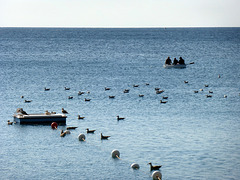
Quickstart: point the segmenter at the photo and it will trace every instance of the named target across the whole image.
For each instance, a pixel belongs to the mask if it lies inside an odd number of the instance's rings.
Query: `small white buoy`
[[[113,150],[111,154],[112,154],[112,158],[116,158],[120,159],[120,152],[117,150]]]
[[[79,134],[78,138],[80,142],[81,141],[85,141],[86,138],[84,134]]]
[[[131,166],[131,168],[135,169],[139,169],[140,168],[139,164],[135,163],[134,162]]]
[[[161,180],[162,178],[162,174],[158,171],[154,171],[152,174],[152,178],[155,180]]]

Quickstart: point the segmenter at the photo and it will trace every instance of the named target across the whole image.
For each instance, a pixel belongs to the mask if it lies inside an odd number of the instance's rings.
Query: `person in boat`
[[[185,64],[184,59],[183,60],[181,56],[179,59],[179,64]]]
[[[171,65],[172,61],[171,61],[170,57],[168,57],[165,62],[165,64]]]
[[[175,57],[174,60],[173,65],[179,64],[178,63],[178,61]]]

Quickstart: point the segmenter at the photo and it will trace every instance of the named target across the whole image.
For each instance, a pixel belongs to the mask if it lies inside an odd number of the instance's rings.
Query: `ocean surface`
[[[120,28],[107,29],[95,28],[0,28],[0,133],[0,179],[32,179],[74,179],[87,180],[96,179],[101,180],[112,179],[123,180],[128,179],[151,180],[149,161],[155,165],[162,165],[160,171],[164,180],[236,180],[240,179],[240,28],[134,28],[130,29]],[[61,113],[62,107],[69,112],[66,126],[59,126],[57,130],[52,130],[50,126],[42,125],[22,125],[18,124],[8,125],[7,120],[13,121],[13,116],[17,108],[22,108],[28,113],[42,113],[47,110]],[[182,57],[187,65],[185,69],[166,69],[162,66],[168,56],[172,59]],[[78,126],[76,130],[71,130],[71,134],[61,137],[59,132],[69,126]],[[121,159],[112,159],[111,152],[115,149],[119,150]],[[87,137],[85,142],[78,141],[78,136],[81,132]],[[108,140],[100,140],[100,133],[111,136]],[[141,169],[135,170],[130,167],[132,163],[138,163]],[[86,134],[86,128],[97,130],[93,134]],[[159,103],[163,96],[168,96],[167,103]],[[156,95],[155,88],[160,88],[165,92]],[[84,120],[78,120],[77,115],[85,116]],[[118,122],[117,115],[126,119]],[[83,95],[79,96],[77,91],[85,91]],[[124,89],[130,89],[129,93],[123,93]],[[51,91],[43,91],[46,86]],[[109,100],[110,94],[116,97]],[[83,100],[90,97],[89,103]],[[24,100],[33,100],[25,104]],[[105,92],[105,87],[112,88]],[[63,88],[68,87],[71,89],[67,91]],[[67,97],[73,95],[73,100]],[[207,98],[208,93],[213,97]],[[145,97],[138,97],[141,93]]]

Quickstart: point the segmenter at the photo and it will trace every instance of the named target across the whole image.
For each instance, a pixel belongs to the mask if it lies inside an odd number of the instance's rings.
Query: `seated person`
[[[173,64],[175,65],[178,64],[178,61],[175,57],[174,60]]]
[[[179,62],[179,64],[185,64],[184,59],[181,58],[183,57],[180,57]]]
[[[171,61],[170,57],[168,57],[165,62],[165,64],[171,65],[172,61]]]

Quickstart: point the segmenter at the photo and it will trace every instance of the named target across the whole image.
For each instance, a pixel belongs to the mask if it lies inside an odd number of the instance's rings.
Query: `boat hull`
[[[21,124],[51,124],[52,122],[56,122],[56,123],[65,125],[66,124],[66,120],[67,116],[66,115],[58,114],[44,115],[46,114],[36,114],[22,115],[18,115],[20,114],[12,116],[14,117],[14,121]]]
[[[168,65],[169,64],[164,64],[163,67],[166,68],[186,68],[186,64],[180,64],[172,65],[174,64]]]

